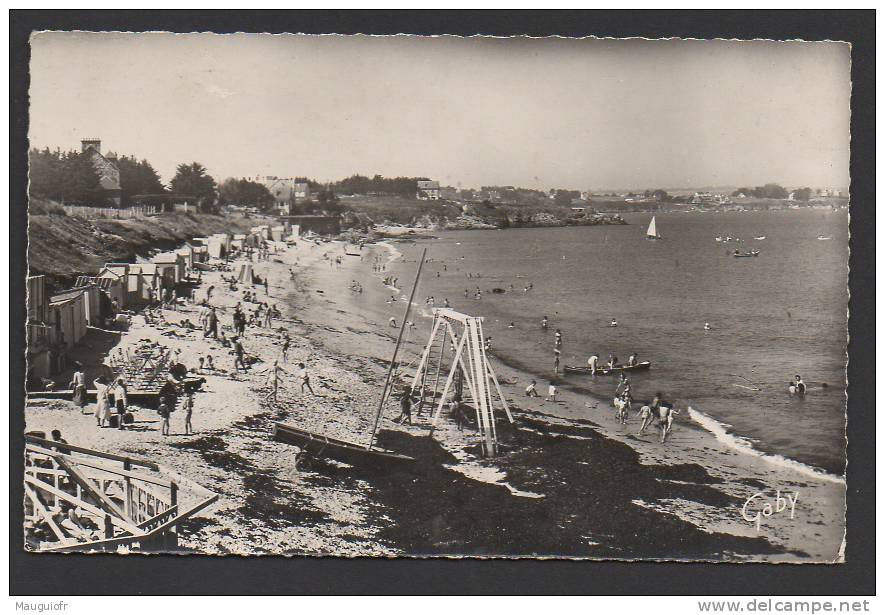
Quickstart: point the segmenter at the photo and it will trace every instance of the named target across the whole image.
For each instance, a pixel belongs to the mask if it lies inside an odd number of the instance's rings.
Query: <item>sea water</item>
[[[554,377],[560,385],[609,396],[614,390],[616,378],[553,374],[554,331],[563,331],[562,365],[584,365],[593,351],[605,361],[612,352],[624,363],[632,352],[653,364],[651,370],[629,374],[636,399],[650,399],[656,392],[684,407],[692,406],[691,424],[757,449],[839,475],[844,474],[847,334],[848,217],[845,211],[791,210],[762,212],[656,214],[660,242],[644,238],[651,214],[628,214],[629,225],[446,232],[435,239],[396,246],[406,263],[390,269],[400,276],[399,287],[410,285],[415,261],[423,247],[429,248],[416,304],[433,295],[438,308],[447,298],[453,309],[484,317],[484,335],[492,337],[493,352],[502,360],[537,375],[541,386]],[[798,373],[809,386],[805,397],[790,396],[787,385]],[[733,258],[734,249],[761,251],[757,258]],[[742,243],[716,242],[719,235],[742,238]],[[549,328],[541,328],[542,317],[549,318]],[[481,299],[473,298],[479,286]]]

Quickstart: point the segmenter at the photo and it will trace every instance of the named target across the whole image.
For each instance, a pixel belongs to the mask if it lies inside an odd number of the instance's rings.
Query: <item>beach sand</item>
[[[205,391],[195,395],[194,435],[183,436],[183,416],[172,416],[172,436],[160,436],[158,415],[151,409],[138,410],[131,430],[100,429],[68,401],[30,401],[26,409],[27,430],[59,430],[73,444],[153,458],[221,495],[219,502],[179,528],[181,548],[201,553],[342,555],[452,555],[751,561],[830,562],[840,560],[844,530],[845,484],[742,451],[679,418],[670,441],[661,446],[656,428],[637,437],[638,418],[619,426],[603,392],[608,384],[593,386],[593,393],[563,390],[556,404],[523,396],[530,375],[496,361],[494,366],[517,422],[511,427],[499,416],[500,456],[482,460],[475,430],[459,431],[446,415],[430,439],[426,415],[410,427],[392,423],[398,411],[393,400],[386,406],[378,444],[419,459],[414,473],[378,475],[327,460],[298,458],[299,448],[272,441],[272,421],[279,420],[305,429],[367,444],[397,331],[386,323],[390,315],[400,322],[406,305],[401,293],[397,302],[385,303],[395,291],[381,285],[385,273],[372,273],[373,257],[391,260],[399,254],[390,243],[365,246],[362,257],[345,256],[345,244],[300,242],[253,266],[257,274],[270,279],[270,298],[257,286],[258,299],[278,306],[285,316],[270,330],[249,327],[243,343],[246,353],[262,358],[246,375],[232,374],[233,356],[198,331],[174,338],[137,315],[123,335],[92,330],[76,354],[91,381],[99,372],[97,366],[114,347],[149,338],[181,350],[181,361],[193,369],[199,357],[211,352],[217,366],[229,373],[206,374]],[[757,492],[774,501],[776,490],[799,494],[793,518],[788,509],[763,519],[759,529],[740,515],[745,502]],[[280,354],[277,327],[285,327],[292,339],[277,405],[266,402],[266,367]],[[200,300],[211,283],[222,326],[231,326],[231,308],[238,300],[215,272],[205,275],[195,297]],[[416,310],[409,317],[416,325],[401,348],[400,364],[413,369],[431,323]],[[298,360],[307,363],[316,396],[300,393],[295,375]],[[197,319],[197,307],[189,305],[178,312],[164,311],[166,320]],[[352,279],[362,282],[365,292],[357,295],[348,288]],[[757,496],[748,512],[758,511],[763,503]],[[412,280],[398,280],[407,295]],[[323,256],[342,256],[341,267]]]

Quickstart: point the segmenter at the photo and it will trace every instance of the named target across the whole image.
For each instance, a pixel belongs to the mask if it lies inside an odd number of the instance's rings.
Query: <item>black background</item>
[[[875,11],[256,11],[14,11],[10,11],[10,296],[16,299],[10,302],[10,593],[15,595],[212,594],[678,594],[794,594],[840,595],[875,594],[875,388]],[[27,204],[28,38],[32,30],[70,30],[352,33],[391,34],[451,34],[680,37],[704,38],[838,40],[852,42],[850,334],[848,450],[847,563],[839,565],[642,563],[551,561],[368,559],[254,557],[69,555],[31,554],[22,550],[22,491],[24,346]]]

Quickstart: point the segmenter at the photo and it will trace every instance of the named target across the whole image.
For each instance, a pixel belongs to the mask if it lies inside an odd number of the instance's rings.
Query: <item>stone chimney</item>
[[[90,148],[94,149],[97,153],[101,153],[101,139],[90,138],[88,139],[81,139],[81,152],[86,152],[86,150]]]

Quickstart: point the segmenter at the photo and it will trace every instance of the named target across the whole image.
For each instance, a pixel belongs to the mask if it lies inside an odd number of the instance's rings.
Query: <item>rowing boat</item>
[[[643,361],[632,366],[626,365],[620,365],[613,367],[603,366],[597,367],[596,374],[603,375],[608,375],[617,373],[648,370],[652,364],[648,361]],[[573,366],[564,366],[565,373],[584,374],[592,374],[591,367]]]
[[[273,431],[274,439],[278,441],[299,446],[302,450],[316,457],[325,457],[360,467],[372,467],[376,469],[401,469],[412,465],[416,460],[412,457],[377,448],[372,448],[352,442],[314,433],[275,421]]]

